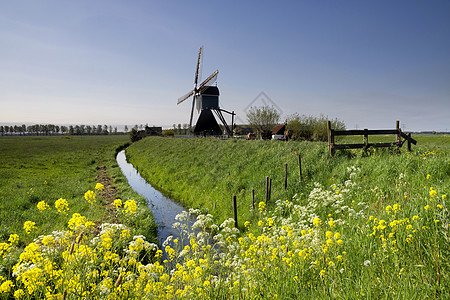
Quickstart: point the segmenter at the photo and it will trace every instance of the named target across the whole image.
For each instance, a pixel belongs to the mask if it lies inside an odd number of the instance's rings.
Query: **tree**
[[[323,141],[327,141],[328,137],[327,126],[328,117],[322,114],[318,117],[308,116],[303,115],[301,116],[297,113],[295,113],[289,116],[288,116],[286,120],[288,133],[290,137],[295,140],[306,140]],[[345,126],[344,122],[339,120],[337,118],[331,121],[332,129],[339,130],[345,130]]]
[[[273,127],[279,122],[280,116],[279,112],[272,106],[264,106],[260,107],[251,107],[246,114],[249,125],[255,129],[257,133],[261,138],[266,139],[270,138],[270,134]]]

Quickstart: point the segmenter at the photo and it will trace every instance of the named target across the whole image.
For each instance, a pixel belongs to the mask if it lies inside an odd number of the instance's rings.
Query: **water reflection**
[[[128,163],[126,159],[125,150],[121,150],[118,154],[116,158],[118,164],[122,172],[127,179],[130,186],[147,200],[148,206],[152,211],[155,221],[158,225],[158,237],[160,247],[167,237],[171,235],[175,238],[179,238],[179,232],[171,226],[175,221],[175,216],[185,210],[186,210],[182,205],[166,197],[160,192],[154,188],[141,177],[138,171],[134,168],[132,164]],[[189,223],[192,225],[192,219]]]

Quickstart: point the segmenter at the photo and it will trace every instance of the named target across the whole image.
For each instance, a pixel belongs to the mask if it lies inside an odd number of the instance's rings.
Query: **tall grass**
[[[12,232],[19,233],[23,231],[23,225],[25,221],[32,220],[38,225],[36,230],[30,234],[24,236],[24,242],[32,240],[41,234],[66,228],[67,216],[56,213],[55,202],[60,198],[66,199],[70,204],[70,209],[68,213],[77,212],[85,215],[92,220],[110,220],[111,216],[106,213],[106,202],[97,202],[94,209],[83,198],[84,192],[94,189],[100,167],[106,167],[107,175],[112,178],[117,189],[117,197],[133,198],[145,204],[145,200],[130,189],[115,160],[116,149],[129,141],[127,136],[79,136],[59,137],[0,137],[0,241],[6,241]],[[37,213],[36,206],[40,201],[44,201],[53,208],[53,213],[44,215]]]
[[[342,151],[333,159],[327,158],[324,144],[298,143],[266,143],[239,141],[193,140],[146,138],[127,149],[144,176],[157,180],[161,171],[172,177],[160,182],[173,193],[187,188],[182,181],[192,182],[204,195],[191,202],[201,208],[178,215],[174,227],[180,229],[182,241],[168,237],[163,246],[168,258],[161,262],[162,251],[138,236],[132,237],[124,225],[104,225],[101,232],[85,227],[72,226],[54,243],[49,242],[50,237],[41,236],[23,250],[8,276],[0,278],[0,297],[46,298],[177,299],[285,299],[311,298],[340,299],[395,299],[450,298],[449,211],[447,201],[450,173],[448,152],[434,152],[418,146],[413,153],[394,154],[384,150],[370,152]],[[203,180],[201,175],[191,175],[212,170],[215,155],[196,156],[195,161],[189,157],[205,150],[214,151],[219,158],[214,163],[224,160],[233,175],[239,175],[241,171],[259,178],[264,176],[272,164],[278,164],[301,151],[305,161],[306,174],[303,183],[290,184],[287,192],[275,184],[273,200],[268,207],[260,198],[254,211],[247,202],[241,205],[249,212],[241,212],[242,228],[236,229],[232,219],[207,214],[212,197],[221,184],[220,178]],[[223,149],[234,149],[243,156],[259,163],[250,173],[245,158],[220,156]],[[0,254],[7,260],[16,248],[14,237],[4,246],[9,252]],[[137,217],[129,208],[117,207],[117,213],[129,218]],[[189,214],[198,219],[190,230],[184,226]],[[229,183],[222,192],[232,194],[234,186]],[[161,160],[165,163],[158,169],[150,167]],[[274,159],[271,151],[286,154]],[[216,169],[217,174],[226,174]]]

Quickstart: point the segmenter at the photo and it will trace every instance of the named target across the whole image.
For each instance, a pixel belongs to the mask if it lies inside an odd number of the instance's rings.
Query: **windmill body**
[[[201,61],[202,48],[200,48],[198,58],[193,90],[184,96],[179,98],[177,103],[178,105],[192,96],[192,105],[189,128],[190,128],[190,132],[196,135],[221,135],[223,131],[219,125],[213,113],[214,112],[224,126],[226,133],[230,136],[232,136],[232,131],[227,124],[223,116],[222,111],[232,115],[232,125],[235,114],[224,110],[219,107],[219,95],[220,95],[218,87],[211,85],[217,80],[218,70],[214,72],[198,86],[197,85],[199,78],[199,73]],[[194,130],[192,127],[192,122],[195,103],[200,114]]]

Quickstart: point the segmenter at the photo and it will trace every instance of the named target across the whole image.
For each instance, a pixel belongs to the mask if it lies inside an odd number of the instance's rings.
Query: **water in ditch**
[[[172,228],[172,224],[175,222],[175,216],[181,212],[186,210],[182,205],[166,197],[147,182],[132,165],[126,160],[125,150],[121,150],[118,154],[116,158],[118,164],[123,174],[127,179],[128,183],[133,189],[147,200],[148,207],[152,210],[155,222],[158,226],[158,238],[160,247],[169,235],[175,238],[179,238],[179,233],[177,229]],[[189,220],[191,226],[194,220]]]

